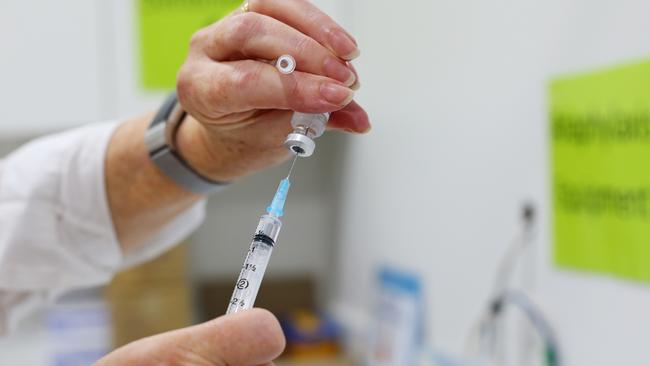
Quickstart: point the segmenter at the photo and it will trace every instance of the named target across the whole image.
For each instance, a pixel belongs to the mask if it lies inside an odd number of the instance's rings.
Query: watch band
[[[150,125],[145,135],[145,142],[152,162],[166,175],[177,184],[190,192],[202,195],[214,193],[224,188],[229,184],[212,180],[204,176],[192,168],[188,162],[178,153],[175,147],[175,138],[179,127],[187,115],[178,102],[175,91],[166,100],[157,113]]]

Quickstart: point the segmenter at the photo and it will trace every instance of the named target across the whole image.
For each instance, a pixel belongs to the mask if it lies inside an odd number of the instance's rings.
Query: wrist
[[[180,126],[176,135],[176,149],[178,154],[183,157],[192,168],[202,175],[213,180],[223,182],[229,182],[238,178],[243,174],[238,174],[235,170],[229,167],[235,157],[232,154],[214,131],[212,131],[197,120],[188,114],[185,120]]]

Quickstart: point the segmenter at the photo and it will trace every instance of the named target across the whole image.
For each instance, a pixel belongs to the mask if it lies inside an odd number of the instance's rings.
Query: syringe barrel
[[[230,302],[227,310],[227,314],[248,310],[253,308],[258,293],[275,244],[280,232],[282,224],[279,219],[271,215],[263,215],[260,220],[256,230],[255,234],[238,279]]]

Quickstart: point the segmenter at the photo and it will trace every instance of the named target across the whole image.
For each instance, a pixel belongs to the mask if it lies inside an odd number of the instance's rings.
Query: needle
[[[288,180],[290,178],[293,171],[295,165],[298,158],[298,154],[296,154],[291,165],[291,167],[289,171],[288,175],[286,179]]]

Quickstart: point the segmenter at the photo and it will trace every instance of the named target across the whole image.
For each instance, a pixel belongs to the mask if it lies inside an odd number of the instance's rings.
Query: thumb
[[[279,322],[269,311],[256,309],[245,312],[221,317],[203,324],[143,339],[123,347],[108,355],[98,362],[95,366],[120,365],[151,365],[164,364],[170,366],[180,365],[241,366],[268,365],[284,351],[285,341]]]
[[[216,364],[251,366],[252,365],[261,365],[269,363],[278,357],[283,351],[285,347],[285,338],[279,323],[275,316],[268,311],[260,309],[255,309],[231,315],[222,317],[198,326],[195,337],[202,343],[203,347],[196,350],[202,352],[204,357],[211,360]]]

